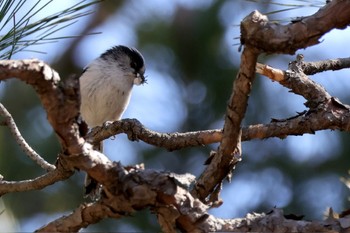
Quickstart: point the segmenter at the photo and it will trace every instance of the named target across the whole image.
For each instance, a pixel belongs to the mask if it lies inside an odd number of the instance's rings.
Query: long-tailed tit
[[[145,66],[143,57],[140,52],[134,48],[130,48],[125,46],[119,45],[108,50],[89,64],[85,69],[80,78],[81,108],[80,106],[81,115],[90,128],[97,126],[102,126],[105,122],[119,120],[126,109],[129,103],[133,86],[142,84],[146,81],[144,76],[145,70]],[[88,178],[85,183],[86,187],[86,194],[88,194],[95,191],[97,184]]]
[[[112,121],[119,120],[127,107],[130,99],[133,85],[139,85],[145,83],[144,75],[145,71],[144,59],[140,52],[135,49],[120,45],[108,50],[99,57],[90,63],[85,69],[80,78],[81,106],[80,110],[83,118],[90,127],[100,126],[107,121]]]

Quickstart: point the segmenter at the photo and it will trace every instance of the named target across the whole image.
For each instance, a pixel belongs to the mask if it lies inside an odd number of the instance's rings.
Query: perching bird
[[[101,126],[106,122],[119,120],[129,104],[132,89],[134,84],[137,85],[143,84],[147,81],[144,76],[145,70],[145,66],[143,57],[139,51],[134,48],[119,45],[108,50],[89,64],[84,70],[80,78],[80,83],[81,105],[80,109],[83,120],[88,124],[89,128],[97,126]],[[93,192],[98,188],[98,184],[94,180],[87,178],[85,184],[85,194],[88,195]]]

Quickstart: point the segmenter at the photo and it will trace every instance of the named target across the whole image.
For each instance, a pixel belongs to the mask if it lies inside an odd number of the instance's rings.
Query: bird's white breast
[[[133,83],[133,79],[127,76],[125,72],[114,64],[108,64],[115,67],[103,67],[101,60],[98,59],[92,62],[80,78],[81,104],[81,113],[83,118],[90,127],[100,126],[107,121],[114,121],[120,119],[128,104],[130,99]]]

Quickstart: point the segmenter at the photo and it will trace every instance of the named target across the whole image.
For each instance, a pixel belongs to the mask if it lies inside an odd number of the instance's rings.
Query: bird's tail
[[[84,197],[87,198],[88,198],[94,201],[98,200],[100,198],[102,187],[102,185],[92,178],[87,174],[86,173],[84,185],[85,188],[84,193]],[[100,151],[102,154],[103,152],[103,141],[102,141],[95,144],[93,144],[93,149]]]

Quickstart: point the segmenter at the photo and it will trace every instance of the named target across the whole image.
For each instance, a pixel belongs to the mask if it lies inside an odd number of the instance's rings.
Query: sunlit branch
[[[266,65],[257,64],[256,68],[257,72],[271,79],[271,80],[279,82],[283,86],[289,88],[293,92],[304,97],[308,101],[305,105],[311,108],[316,108],[319,104],[324,103],[331,99],[331,95],[322,86],[306,76],[306,74],[302,72],[303,62],[303,56],[298,54],[296,61],[291,62],[289,66],[288,70],[283,71]]]

